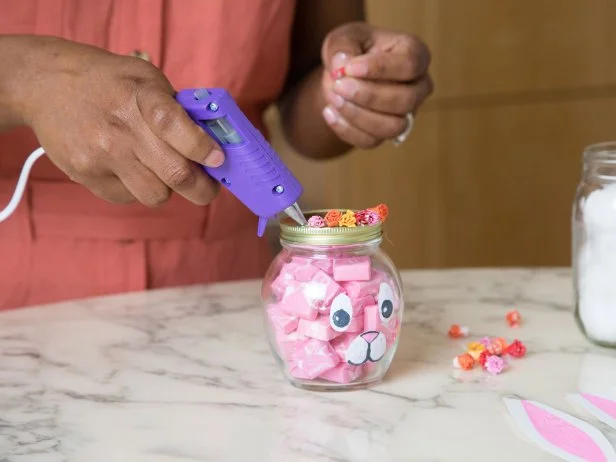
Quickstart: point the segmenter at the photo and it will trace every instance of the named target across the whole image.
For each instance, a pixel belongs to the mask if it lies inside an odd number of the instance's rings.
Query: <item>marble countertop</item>
[[[516,435],[508,423],[501,397],[509,395],[540,401],[576,415],[567,405],[566,394],[580,390],[612,393],[616,388],[616,352],[591,346],[578,331],[572,315],[572,296],[569,270],[467,270],[404,272],[407,309],[399,347],[386,381],[372,389],[351,392],[321,393],[303,391],[288,385],[274,361],[263,334],[258,281],[131,294],[0,313],[0,462],[113,462],[270,461],[274,462],[361,461],[472,461],[527,462],[556,460]],[[452,369],[452,358],[461,352],[466,341],[451,340],[445,333],[453,322],[471,327],[471,337],[492,336],[518,337],[528,345],[529,354],[500,376],[490,376],[479,370],[467,372]],[[506,310],[517,308],[525,318],[523,326],[513,331],[504,321]],[[615,444],[616,433],[599,426]]]

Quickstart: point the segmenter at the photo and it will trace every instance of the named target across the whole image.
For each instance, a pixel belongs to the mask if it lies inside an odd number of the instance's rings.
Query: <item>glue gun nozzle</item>
[[[307,221],[305,218],[303,213],[296,202],[293,205],[285,209],[284,212],[291,218],[301,226],[307,226]]]

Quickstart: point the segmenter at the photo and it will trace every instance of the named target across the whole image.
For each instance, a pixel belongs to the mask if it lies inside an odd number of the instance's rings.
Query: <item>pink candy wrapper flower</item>
[[[317,215],[313,215],[315,216],[311,216],[308,220],[308,224],[310,227],[317,228],[322,228],[326,226],[325,220],[321,217]]]
[[[378,213],[374,211],[370,210],[363,210],[355,213],[356,224],[360,225],[374,225],[380,221],[380,217]]]
[[[488,347],[491,345],[492,341],[490,338],[491,337],[484,337],[480,339],[479,338],[478,343],[479,343],[483,345],[483,346],[487,348]]]
[[[484,367],[486,371],[493,375],[498,375],[503,371],[505,364],[504,360],[497,356],[494,355],[487,357]]]

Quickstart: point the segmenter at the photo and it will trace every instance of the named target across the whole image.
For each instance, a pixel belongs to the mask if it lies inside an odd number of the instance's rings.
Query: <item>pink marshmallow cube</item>
[[[323,271],[318,270],[309,282],[303,284],[303,289],[307,298],[314,301],[319,306],[329,306],[334,298],[342,291],[342,287],[335,282],[332,278]]]
[[[365,331],[378,331],[381,327],[381,320],[379,314],[379,310],[377,305],[372,305],[364,308],[364,327]]]
[[[373,305],[377,303],[376,299],[370,295],[368,295],[357,299],[352,299],[351,297],[351,301],[353,308],[353,312],[354,316],[360,315],[364,312],[364,308],[367,306]]]
[[[291,315],[285,312],[277,306],[275,305],[268,309],[268,315],[273,327],[277,331],[283,332],[284,334],[288,334],[296,330],[300,319],[296,316]]]
[[[357,380],[361,377],[363,370],[363,366],[354,366],[347,364],[343,363],[319,375],[319,377],[326,380],[342,384],[348,384]]]
[[[292,279],[301,282],[305,282],[310,281],[315,274],[319,269],[308,262],[303,260],[296,261],[295,259],[290,262],[285,264],[281,269],[281,275],[283,275],[280,281],[276,280],[275,285],[284,284],[288,284]]]
[[[389,327],[385,329],[386,344],[388,348],[392,347],[396,340],[398,334],[399,328],[399,323],[397,318],[393,317]]]
[[[317,259],[312,262],[312,265],[320,269],[331,276],[333,273],[333,260],[331,259]]]
[[[299,317],[303,319],[314,320],[318,317],[318,307],[314,301],[307,298],[301,285],[297,285],[293,286],[287,286],[287,290],[279,306],[281,310],[290,315]]]
[[[292,359],[289,365],[289,373],[294,377],[302,379],[314,379],[325,372],[335,367],[340,363],[340,359],[328,342],[313,339],[306,341],[304,345],[293,353]]]
[[[294,283],[294,277],[292,273],[288,272],[286,266],[283,266],[279,274],[274,280],[271,285],[273,293],[277,299],[281,299],[289,285]]]
[[[315,260],[309,257],[301,256],[293,256],[290,261],[301,266],[312,264]]]
[[[308,321],[303,319],[298,322],[297,332],[301,335],[323,341],[329,341],[341,335],[341,333],[333,330],[330,326],[329,316],[323,315],[312,321]]]
[[[354,315],[345,332],[355,333],[364,331],[365,321],[363,313],[358,313],[354,312]]]
[[[303,348],[307,340],[306,338],[294,332],[290,334],[286,335],[279,331],[276,336],[276,342],[278,351],[283,359],[287,361],[291,360],[296,353]]]
[[[357,338],[357,333],[345,333],[331,341],[331,345],[334,349],[342,361],[345,361],[347,351],[352,342]]]
[[[320,269],[311,264],[303,264],[305,265],[298,266],[295,270],[293,274],[295,280],[302,282],[307,282],[312,280],[312,279],[319,270]]]
[[[377,298],[381,283],[387,281],[387,276],[380,271],[373,270],[371,273],[371,277],[369,281],[354,281],[342,282],[341,285],[351,299],[359,299],[369,295]]]
[[[334,280],[339,282],[346,281],[369,281],[371,278],[371,259],[367,256],[360,257],[357,257],[334,260],[333,267],[333,276]]]

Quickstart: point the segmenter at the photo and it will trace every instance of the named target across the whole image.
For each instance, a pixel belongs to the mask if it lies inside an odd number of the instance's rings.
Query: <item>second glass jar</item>
[[[576,307],[576,319],[582,331],[591,342],[608,347],[616,347],[616,282],[613,278],[616,274],[616,142],[609,142],[590,146],[585,149],[583,157],[583,171],[574,202],[572,217],[572,243],[573,271]]]

